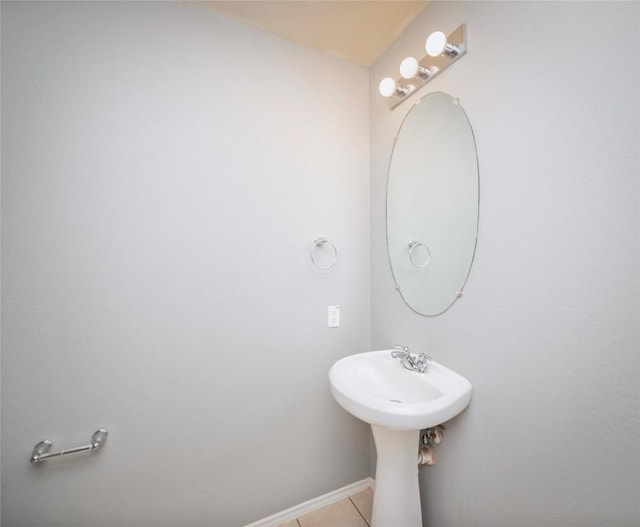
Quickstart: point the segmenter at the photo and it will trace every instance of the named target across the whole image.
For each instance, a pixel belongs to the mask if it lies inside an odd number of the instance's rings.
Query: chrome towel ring
[[[420,241],[411,241],[408,246],[409,248],[409,259],[412,265],[413,265],[417,268],[424,268],[429,264],[431,257],[430,249],[427,245]],[[423,246],[427,253],[427,258],[425,262],[420,265],[415,261],[414,256],[415,256],[414,251],[419,246]]]
[[[316,239],[311,247],[310,253],[310,257],[313,264],[318,270],[324,271],[332,268],[336,264],[337,260],[337,250],[334,244],[330,242],[324,237],[321,237]],[[314,255],[317,249],[321,248],[326,245],[329,246],[333,254],[333,255],[329,264],[324,266],[319,265]]]

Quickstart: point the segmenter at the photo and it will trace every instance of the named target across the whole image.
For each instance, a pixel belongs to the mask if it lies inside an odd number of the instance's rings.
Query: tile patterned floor
[[[372,489],[368,488],[349,497],[300,517],[278,527],[370,527],[372,503],[373,494]]]

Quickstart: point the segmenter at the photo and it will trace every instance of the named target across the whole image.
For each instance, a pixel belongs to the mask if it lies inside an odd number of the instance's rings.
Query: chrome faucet
[[[417,355],[411,353],[408,347],[396,345],[391,353],[392,358],[400,358],[402,366],[409,370],[421,373],[428,373],[429,369],[426,363],[434,361],[434,359],[428,355],[421,353]]]

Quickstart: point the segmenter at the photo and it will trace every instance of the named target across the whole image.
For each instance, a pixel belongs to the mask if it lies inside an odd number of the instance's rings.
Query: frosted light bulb
[[[396,84],[394,79],[387,77],[382,80],[379,85],[379,91],[381,95],[385,97],[389,97],[393,95],[396,91]]]
[[[418,61],[413,57],[407,57],[400,63],[400,73],[403,78],[407,79],[411,79],[415,77],[418,71],[419,65]]]
[[[441,31],[437,31],[430,34],[425,43],[425,47],[427,54],[433,57],[436,57],[442,54],[447,44],[447,38],[445,34]]]

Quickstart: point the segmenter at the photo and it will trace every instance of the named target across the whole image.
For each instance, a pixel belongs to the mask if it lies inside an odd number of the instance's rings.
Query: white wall
[[[2,526],[235,526],[245,524],[368,476],[368,428],[343,412],[331,398],[327,376],[330,365],[341,356],[369,349],[368,142],[368,70],[306,49],[185,3],[2,2],[2,310]],[[53,439],[54,449],[82,445],[100,425],[111,431],[106,447],[95,455],[53,460],[36,467],[27,462],[36,441]],[[341,256],[333,272],[319,273],[310,265],[309,248],[319,235],[328,236]],[[342,327],[327,330],[327,305],[342,305]]]
[[[468,411],[449,423],[445,441],[438,449],[438,465],[421,471],[425,526],[440,527],[636,526],[640,521],[640,383],[640,274],[639,190],[640,156],[639,4],[610,2],[433,2],[371,70],[371,144],[372,348],[381,348],[398,342],[429,353],[469,378],[475,389]],[[442,90],[460,98],[474,128],[480,165],[480,230],[476,257],[463,298],[444,315],[431,319],[414,314],[395,292],[385,248],[385,183],[393,137],[412,103],[405,102],[392,112],[376,91],[380,78],[396,73],[399,62],[407,55],[423,56],[422,40],[433,30],[453,31],[461,22],[469,25],[469,53],[421,91]]]
[[[426,526],[630,526],[639,523],[640,282],[638,17],[638,3],[433,2],[371,71],[371,213],[369,219],[367,70],[286,42],[189,5],[170,3],[2,3],[2,522],[2,526],[241,525],[367,476],[368,429],[335,406],[327,387],[327,368],[341,355],[401,343],[429,352],[473,381],[475,397],[467,411],[451,423],[436,466],[421,472]],[[443,316],[424,319],[411,311],[394,291],[385,248],[384,195],[392,139],[411,102],[390,111],[376,92],[379,79],[394,72],[404,55],[422,55],[422,38],[436,28],[451,30],[464,21],[470,26],[470,53],[422,91],[443,90],[460,97],[476,133],[481,174],[480,232],[477,255],[463,299]],[[27,461],[34,443],[48,437],[61,447],[83,444],[98,425],[112,432],[106,448],[93,456],[53,461],[34,468]],[[307,250],[317,235],[326,235],[339,246],[340,260],[334,272],[321,274],[311,268]],[[326,329],[326,305],[342,304],[343,326]],[[371,304],[369,297],[368,221],[371,225]]]

